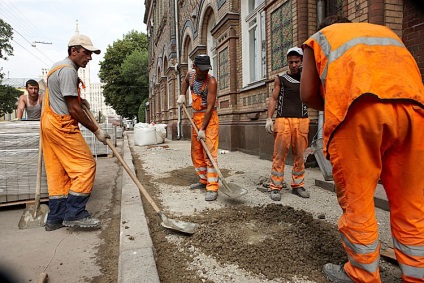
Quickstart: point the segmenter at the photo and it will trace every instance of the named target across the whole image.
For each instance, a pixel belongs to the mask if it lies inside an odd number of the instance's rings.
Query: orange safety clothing
[[[274,147],[270,186],[271,190],[281,190],[284,179],[284,172],[285,162],[291,143],[292,147],[292,152],[294,160],[292,171],[292,178],[291,187],[293,188],[304,187],[304,181],[305,170],[304,161],[304,152],[308,145],[309,118],[276,118],[274,125]]]
[[[219,176],[211,161],[206,154],[200,141],[197,140],[197,134],[194,128],[192,129],[191,142],[191,155],[193,164],[202,184],[206,184],[206,190],[218,191],[219,185]],[[205,134],[206,138],[205,143],[212,156],[217,165],[218,140],[219,138],[219,124],[217,111],[214,110],[210,118],[208,125],[205,130]],[[193,122],[199,130],[203,122],[204,113],[194,113],[193,118]]]
[[[211,191],[218,191],[219,185],[219,178],[218,173],[203,148],[201,142],[197,140],[197,134],[194,128],[192,128],[191,143],[191,156],[193,164],[202,184],[206,184],[206,190]],[[193,70],[190,74],[190,85],[192,100],[192,106],[194,114],[192,119],[198,130],[202,127],[202,126],[207,106],[207,86],[211,76],[208,73],[206,78],[200,83],[195,81],[195,71]],[[217,165],[217,157],[219,137],[219,121],[217,112],[215,108],[212,113],[205,131],[206,138],[205,143],[212,156]]]
[[[78,122],[69,115],[58,115],[49,107],[49,92],[47,87],[45,98],[44,107],[41,119],[43,153],[44,157],[47,178],[49,197],[65,197],[70,193],[77,195],[87,195],[91,193],[94,182],[96,167],[95,161],[89,148],[79,129]],[[60,68],[71,67],[67,65],[61,65],[48,73],[47,82],[49,76]]]
[[[313,49],[317,68],[321,81],[322,93],[325,104],[324,117],[325,115],[324,134],[324,152],[327,157],[327,149],[333,133],[344,120],[350,105],[360,96],[366,94],[373,95],[381,99],[398,100],[410,99],[424,106],[424,99],[421,74],[414,59],[397,35],[387,27],[365,23],[338,23],[329,26],[321,30],[308,39],[304,44]],[[409,75],[400,75],[398,70],[407,70]],[[395,57],[397,64],[392,64]]]
[[[348,255],[349,262],[345,266],[345,270],[355,282],[380,282],[379,269],[379,253],[380,247],[373,197],[379,178],[382,180],[390,205],[391,224],[396,256],[402,271],[403,282],[424,282],[424,180],[420,174],[424,158],[424,133],[421,129],[424,119],[424,91],[420,72],[414,59],[394,32],[383,26],[364,23],[341,23],[330,25],[315,34],[304,43],[313,49],[317,68],[321,81],[321,92],[323,96],[325,108],[324,141],[324,152],[331,162],[338,201],[343,211],[339,224],[343,245]],[[408,75],[400,75],[398,70],[406,70]]]
[[[379,178],[382,180],[390,206],[391,226],[396,257],[403,273],[403,282],[423,282],[424,276],[424,179],[421,172],[424,164],[424,132],[421,127],[424,123],[424,109],[409,102],[386,103],[375,98],[365,96],[356,101],[350,108],[344,121],[334,134],[329,148],[330,160],[333,166],[333,174],[338,200],[343,212],[338,224],[342,237],[342,242],[348,255],[349,261],[344,268],[355,282],[380,282],[379,272],[379,252],[378,229],[373,198]]]

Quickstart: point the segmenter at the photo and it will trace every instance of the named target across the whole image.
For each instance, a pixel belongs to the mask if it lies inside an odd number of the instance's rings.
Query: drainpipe
[[[177,98],[180,94],[181,90],[181,83],[180,72],[178,68],[179,66],[180,55],[179,48],[179,39],[178,18],[178,0],[174,0],[175,10],[175,25],[176,45],[176,53],[177,61],[175,65],[175,69],[177,82]],[[180,105],[178,105],[178,110],[177,117],[178,115],[177,130],[177,138],[179,141],[182,137],[181,122],[182,113],[182,110]]]
[[[317,0],[317,27],[321,23],[325,16],[325,4],[324,0]],[[318,114],[318,126],[317,139],[322,139],[323,137],[323,131],[324,117],[324,113],[323,111],[319,111]]]

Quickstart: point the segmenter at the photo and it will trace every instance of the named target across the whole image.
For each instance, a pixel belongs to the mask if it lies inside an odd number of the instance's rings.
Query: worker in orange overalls
[[[47,78],[47,88],[41,119],[41,139],[48,185],[49,201],[49,212],[45,227],[46,231],[53,231],[64,226],[90,228],[100,228],[100,220],[92,217],[86,209],[86,204],[89,199],[94,182],[96,165],[90,149],[80,131],[78,124],[79,122],[94,133],[98,140],[106,144],[106,139],[110,137],[107,132],[97,127],[88,117],[83,110],[82,105],[89,111],[89,103],[80,97],[79,87],[80,83],[77,72],[80,67],[85,68],[87,64],[92,58],[92,53],[99,54],[100,50],[94,47],[90,39],[86,35],[77,34],[70,39],[68,46],[68,57],[52,66]]]
[[[286,73],[277,76],[274,80],[274,88],[269,101],[267,116],[265,127],[267,132],[274,135],[274,148],[271,174],[270,193],[271,200],[277,201],[281,200],[281,191],[283,187],[285,162],[291,144],[294,162],[292,170],[292,182],[291,180],[292,193],[304,198],[309,198],[310,194],[304,187],[304,177],[305,173],[304,156],[304,152],[308,145],[309,120],[307,106],[301,102],[299,94],[300,86],[301,68],[303,53],[302,49],[298,47],[288,49],[287,58],[289,69]],[[271,120],[276,109],[277,111],[275,123]]]
[[[413,57],[396,34],[387,27],[365,23],[351,23],[344,17],[332,16],[323,20],[319,30],[304,43],[303,75],[301,79],[301,99],[310,107],[324,111],[324,153],[331,162],[338,201],[343,211],[338,226],[343,244],[348,256],[348,262],[342,266],[328,263],[324,266],[324,272],[331,282],[381,282],[379,271],[380,245],[373,197],[380,177],[386,191],[390,207],[391,225],[395,254],[402,272],[402,282],[424,282],[424,179],[421,172],[424,166],[424,89],[420,72]]]
[[[192,119],[198,130],[198,134],[192,128],[191,143],[191,155],[193,164],[200,179],[199,182],[191,185],[189,189],[201,189],[206,188],[205,201],[215,201],[218,194],[219,180],[218,173],[209,159],[203,148],[200,140],[204,141],[216,163],[217,163],[217,157],[219,133],[219,124],[217,110],[217,83],[215,78],[207,73],[211,68],[210,57],[206,55],[197,55],[194,60],[192,70],[188,71],[182,83],[181,94],[176,102],[179,104],[185,104],[186,100],[185,95],[189,86],[191,91],[193,115]]]

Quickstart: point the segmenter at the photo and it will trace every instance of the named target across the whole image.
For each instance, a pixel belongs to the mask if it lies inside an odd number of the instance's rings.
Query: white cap
[[[288,48],[287,55],[288,57],[289,53],[296,53],[301,56],[303,56],[303,52],[301,48],[297,47],[293,47],[289,49]]]
[[[96,54],[100,54],[101,50],[93,46],[92,42],[89,37],[84,35],[79,34],[75,34],[70,40],[68,44],[68,47],[73,46],[81,46],[87,50],[92,52]]]

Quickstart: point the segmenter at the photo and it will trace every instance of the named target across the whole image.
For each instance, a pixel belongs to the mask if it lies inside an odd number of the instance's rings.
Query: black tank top
[[[277,109],[277,118],[285,117],[286,118],[307,118],[308,114],[307,105],[303,104],[300,98],[300,74],[292,75],[286,74],[279,76],[280,82],[280,93],[278,98]]]

